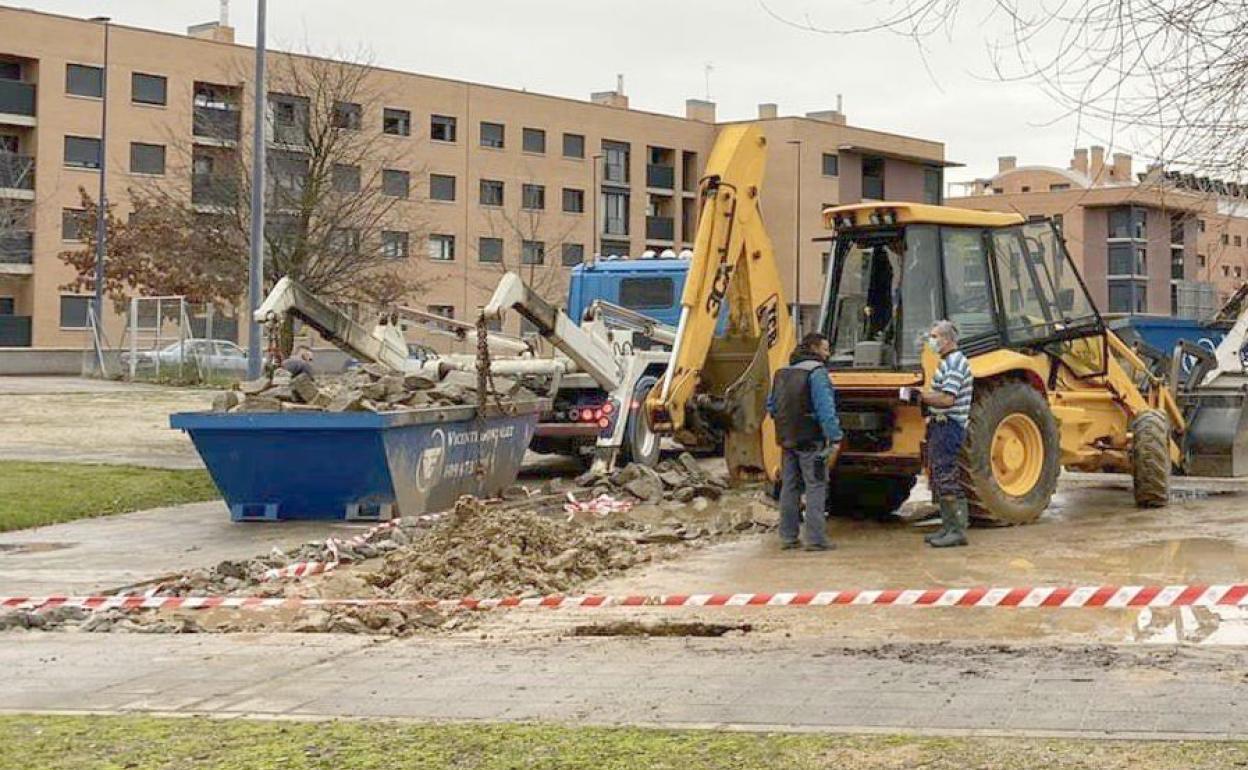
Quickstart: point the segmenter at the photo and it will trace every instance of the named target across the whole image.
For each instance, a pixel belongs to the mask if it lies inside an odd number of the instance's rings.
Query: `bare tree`
[[[487,237],[503,240],[503,249],[497,259],[480,263],[493,270],[473,279],[483,288],[492,290],[498,279],[506,272],[514,272],[520,275],[528,286],[545,299],[557,303],[565,289],[562,260],[564,245],[568,243],[575,226],[558,223],[543,209],[523,207],[517,210],[498,209],[487,214]]]
[[[33,202],[18,198],[0,197],[0,261],[29,260],[32,248],[33,216]],[[34,190],[34,161],[4,147],[0,147],[0,187],[22,190]]]
[[[1248,159],[1248,10],[1245,0],[895,0],[871,5],[881,10],[872,22],[858,26],[838,26],[832,20],[840,4],[826,3],[826,18],[788,13],[779,7],[783,0],[758,0],[765,11],[785,23],[808,31],[837,35],[889,32],[905,36],[923,49],[941,37],[969,31],[976,37],[983,35],[988,65],[996,79],[1037,83],[1060,108],[1055,118],[1073,116],[1107,134],[1109,142],[1128,146],[1167,165],[1179,165],[1195,175],[1242,179]]]
[[[364,113],[383,103],[372,68],[362,61],[283,55],[272,58],[266,131],[269,144],[266,174],[265,281],[270,285],[283,276],[292,276],[315,293],[343,305],[386,306],[423,289],[404,257],[417,252],[426,231],[420,217],[404,200],[412,196],[412,177],[421,178],[420,171],[405,167],[398,144],[389,142],[378,125],[369,125]],[[183,137],[169,143],[179,155],[170,167],[192,181],[189,197],[184,185],[155,184],[129,191],[132,213],[124,223],[109,211],[110,248],[106,291],[118,302],[134,291],[144,294],[182,294],[193,300],[230,306],[245,296],[250,228],[250,153],[235,94],[196,94],[197,103],[218,106],[234,145],[220,148],[192,146]],[[92,288],[94,222],[98,209],[83,192],[89,240],[86,249],[61,255],[78,272],[72,288]],[[289,326],[280,340],[284,354],[293,342]]]

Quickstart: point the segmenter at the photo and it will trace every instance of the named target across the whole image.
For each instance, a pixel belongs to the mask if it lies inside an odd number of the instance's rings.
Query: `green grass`
[[[1240,766],[1248,760],[1248,746],[1243,743],[1108,741],[1001,738],[939,738],[620,729],[539,725],[434,725],[375,721],[317,722],[169,719],[139,716],[0,716],[0,768],[180,770],[200,769],[295,770],[387,770],[403,768],[473,770],[635,770],[646,768],[685,770],[780,768],[787,770],[981,769],[988,770],[1158,770],[1176,768],[1199,770]]]
[[[81,518],[133,511],[162,506],[215,499],[220,496],[205,470],[165,470],[126,466],[0,461],[0,532],[74,520]]]

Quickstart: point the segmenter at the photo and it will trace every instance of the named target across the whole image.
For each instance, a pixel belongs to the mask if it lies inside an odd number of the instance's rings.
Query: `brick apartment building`
[[[949,198],[949,205],[996,211],[1015,211],[1029,217],[1054,217],[1095,301],[1104,313],[1175,315],[1196,318],[1207,316],[1245,280],[1248,261],[1248,191],[1235,184],[1166,171],[1157,165],[1137,175],[1130,155],[1118,153],[1107,159],[1104,148],[1077,149],[1068,167],[1018,166],[1014,157],[1000,157],[997,175],[968,183],[968,195]]]
[[[524,208],[540,207],[546,227],[560,234],[558,250],[544,246],[540,234],[522,244],[528,272],[539,271],[562,288],[570,267],[593,255],[690,248],[697,228],[697,182],[718,130],[715,103],[690,99],[685,117],[631,110],[621,86],[582,101],[378,68],[367,77],[376,102],[351,106],[361,131],[380,132],[397,151],[393,172],[407,182],[387,246],[432,288],[409,303],[468,319],[501,274],[494,263],[500,250],[518,250],[498,221]],[[214,22],[193,27],[184,35],[113,25],[109,29],[109,58],[106,75],[102,23],[0,6],[0,200],[17,209],[22,222],[0,241],[0,347],[83,348],[88,298],[62,290],[73,274],[57,255],[76,247],[79,187],[95,195],[99,182],[101,121],[105,80],[108,91],[107,196],[125,217],[129,187],[157,183],[193,196],[210,194],[198,184],[220,153],[240,152],[250,124],[251,82],[247,82],[254,50],[233,43],[233,29]],[[791,297],[800,240],[801,303],[817,307],[821,285],[820,211],[824,205],[876,198],[940,201],[945,163],[942,143],[852,127],[838,110],[781,118],[775,105],[759,105],[758,119],[770,143],[764,209]],[[269,145],[282,138],[281,119],[298,94],[269,94]],[[105,331],[113,342],[122,338],[126,321],[105,308]]]

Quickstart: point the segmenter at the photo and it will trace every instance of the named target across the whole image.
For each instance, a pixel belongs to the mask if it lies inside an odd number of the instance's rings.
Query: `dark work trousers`
[[[965,439],[965,427],[951,419],[943,419],[931,418],[927,427],[927,447],[930,471],[930,479],[934,495],[939,498],[964,498],[965,494],[961,484],[958,461],[961,449]]]
[[[794,543],[798,540],[799,526],[803,520],[806,545],[827,545],[826,528],[827,454],[823,447],[813,447],[809,450],[783,449],[779,534],[783,542]],[[800,500],[803,490],[806,496],[806,505],[804,518],[800,509]]]

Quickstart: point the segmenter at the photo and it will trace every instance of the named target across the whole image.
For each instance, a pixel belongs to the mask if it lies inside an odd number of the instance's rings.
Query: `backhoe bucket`
[[[1246,397],[1243,379],[1235,378],[1236,384],[1205,386],[1180,396],[1180,403],[1189,419],[1186,437],[1186,456],[1185,470],[1189,475],[1219,477],[1238,477],[1248,475],[1248,413],[1245,409]]]

